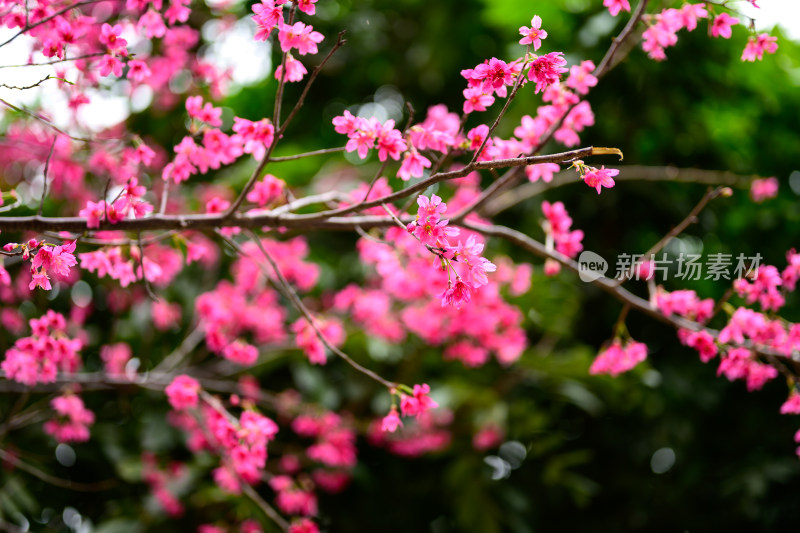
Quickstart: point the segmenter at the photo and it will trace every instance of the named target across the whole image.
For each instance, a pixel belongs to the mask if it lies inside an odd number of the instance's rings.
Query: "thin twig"
[[[0,69],[11,68],[19,68],[41,66],[47,66],[61,63],[70,61],[74,61],[84,59],[106,55],[106,52],[95,52],[79,56],[71,57],[39,63],[33,63],[9,65],[0,65]]]
[[[644,14],[649,0],[641,0],[628,22],[619,35],[613,39],[612,43],[600,63],[595,70],[593,74],[598,79],[602,77],[613,68],[612,61],[623,43],[628,39]]]
[[[271,154],[288,126],[303,103],[314,81],[324,66],[336,51],[346,42],[343,37],[345,32],[343,31],[339,33],[337,41],[329,52],[319,65],[313,70],[299,98],[294,107],[287,117],[282,126],[275,132],[273,141],[261,161],[248,180],[245,186],[237,198],[225,212],[222,218],[230,218],[237,210],[248,194],[266,166],[271,160]]]
[[[245,482],[239,483],[243,490],[243,491],[261,510],[265,515],[276,523],[282,530],[287,531],[289,527],[289,523],[271,506],[258,494],[252,486]]]
[[[313,156],[331,154],[345,151],[345,147],[335,147],[333,148],[329,148],[316,150],[293,155],[288,156],[272,157],[269,161],[273,163],[288,161],[292,161]]]
[[[303,316],[316,335],[326,348],[344,360],[352,367],[358,371],[390,389],[394,388],[398,385],[385,379],[373,371],[361,365],[355,361],[348,355],[330,343],[330,342],[321,331],[311,313],[297,295],[293,288],[282,274],[278,265],[263,245],[261,241],[255,233],[251,231],[247,231],[250,238],[258,247],[264,257],[270,265],[278,281],[277,287],[293,304]],[[241,250],[241,247],[233,241],[229,241],[236,245],[237,249]]]
[[[327,204],[330,202],[344,202],[349,200],[350,197],[339,191],[331,191],[316,195],[312,195],[300,198],[271,210],[270,213],[274,214],[289,213],[303,207],[316,204]]]
[[[51,79],[55,79],[63,82],[70,83],[66,80],[62,78],[58,78],[50,75],[48,75],[43,78],[37,82],[36,82],[31,85],[22,87],[9,85],[5,84],[0,84],[0,88],[1,87],[12,90],[29,90],[39,86],[46,81]]]
[[[95,143],[112,141],[116,141],[120,139],[99,139],[99,140],[77,137],[73,136],[47,120],[28,110],[10,103],[0,97],[0,103],[13,110],[27,115],[44,124],[55,131],[66,136],[75,141],[87,143]]]
[[[137,232],[137,241],[139,252],[139,265],[141,270],[141,274],[144,286],[145,286],[146,292],[152,301],[155,302],[161,301],[158,297],[154,292],[145,271],[143,262],[145,257],[145,253],[141,238],[141,232]]]
[[[59,16],[67,12],[82,6],[100,2],[105,0],[89,0],[85,1],[79,2],[67,6],[45,17],[33,24],[28,24],[23,28],[0,45],[1,48],[12,42],[18,37],[35,28],[50,21]]]
[[[104,491],[118,484],[116,479],[111,479],[93,483],[85,483],[68,480],[51,475],[36,467],[25,462],[15,455],[0,448],[0,459],[7,462],[47,483],[57,487],[84,492],[93,492]]]
[[[530,45],[528,45],[524,57],[526,58],[516,80],[511,92],[506,99],[505,103],[478,149],[474,153],[471,162],[475,162],[484,149],[490,138],[493,134],[506,112],[511,103],[515,97],[519,89],[522,85],[524,77],[523,73],[528,63],[528,58],[530,50]]]
[[[670,240],[679,235],[690,225],[697,222],[697,217],[699,214],[711,200],[720,196],[725,189],[721,187],[713,189],[710,188],[698,203],[683,220],[666,234],[643,255],[641,260],[646,261],[651,257],[658,253]],[[617,280],[617,284],[621,284],[628,280],[638,265],[633,265]]]
[[[389,162],[389,158],[388,156],[382,163],[378,170],[371,181],[367,190],[361,203],[365,202],[368,198],[374,187],[376,183],[383,173],[387,166]]]
[[[166,211],[168,201],[169,193],[169,180],[164,178],[163,183],[162,193],[161,195],[159,211],[158,211],[160,215],[164,215]]]
[[[288,54],[288,50],[282,53],[281,65],[280,67],[282,75],[278,82],[273,112],[273,119],[272,121],[276,130],[280,129],[280,117],[283,93],[286,82],[286,65]],[[288,18],[288,26],[293,26],[296,9],[296,2],[293,2],[291,6]]]
[[[197,346],[205,337],[205,331],[202,325],[198,324],[184,339],[176,349],[168,355],[154,368],[153,372],[170,372],[178,368],[185,359]]]
[[[45,393],[61,390],[64,386],[79,383],[84,391],[91,390],[104,390],[116,388],[129,388],[134,387],[163,392],[164,388],[173,381],[176,376],[180,374],[190,375],[200,383],[203,389],[222,393],[235,394],[240,392],[239,384],[233,382],[219,379],[207,372],[201,367],[182,368],[180,372],[160,372],[152,371],[130,375],[112,375],[105,372],[59,373],[51,383],[40,383],[30,386],[9,380],[4,371],[0,371],[0,393],[11,392],[15,393],[24,392]],[[264,404],[272,407],[276,402],[275,396],[265,391],[259,391],[259,395]],[[36,413],[30,413],[28,417],[39,415]],[[19,423],[11,426],[11,429],[18,427]]]
[[[57,135],[53,137],[53,140],[49,152],[45,162],[45,165],[43,173],[43,182],[41,198],[39,207],[38,212],[38,216],[42,217],[44,202],[46,197],[47,189],[47,177],[50,161],[52,157],[57,139]]]

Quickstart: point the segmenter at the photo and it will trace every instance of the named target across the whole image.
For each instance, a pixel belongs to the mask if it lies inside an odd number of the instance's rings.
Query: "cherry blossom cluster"
[[[254,40],[263,41],[268,39],[273,29],[278,28],[278,41],[282,50],[285,54],[283,62],[276,68],[274,75],[276,79],[292,82],[301,81],[307,72],[305,66],[290,53],[294,48],[299,55],[314,54],[318,53],[317,45],[324,40],[324,36],[312,27],[301,22],[286,23],[284,19],[283,6],[289,2],[278,0],[262,0],[261,3],[255,4],[251,8],[254,14],[252,18],[258,27]],[[300,11],[308,15],[316,14],[315,0],[302,0],[295,3]]]
[[[524,71],[527,67],[527,80],[536,84],[535,92],[538,93],[559,82],[562,73],[567,72],[566,63],[562,52],[552,52],[542,55],[530,54],[509,63],[497,58],[488,59],[471,69],[463,69],[460,74],[468,81],[468,87],[463,91],[464,99],[463,110],[466,115],[476,111],[484,111],[495,102],[495,97],[504,98],[508,95],[508,87],[520,83],[524,83]],[[519,44],[532,46],[535,52],[541,47],[541,41],[547,37],[547,32],[541,28],[542,19],[536,14],[531,21],[531,27],[521,27],[519,31],[522,36]]]
[[[78,254],[81,268],[93,273],[102,278],[107,276],[111,279],[119,281],[121,287],[127,287],[138,280],[146,279],[157,286],[166,286],[179,274],[184,265],[182,254],[174,248],[157,243],[152,243],[144,248],[143,253],[138,246],[123,247],[119,246],[104,247],[98,250]]]
[[[589,370],[590,374],[608,374],[615,377],[622,373],[629,371],[637,365],[645,360],[648,352],[647,347],[644,343],[634,341],[630,339],[624,345],[617,339],[608,347],[604,350],[600,352],[591,365]]]
[[[501,288],[506,289],[512,297],[529,290],[532,270],[529,264],[515,265],[505,258],[498,259],[493,282],[470,292],[470,301],[459,308],[449,305],[441,306],[442,288],[453,283],[453,268],[462,279],[478,279],[479,272],[467,278],[469,266],[449,258],[456,250],[425,248],[416,237],[398,226],[386,230],[385,243],[362,237],[357,244],[362,262],[375,268],[375,276],[370,277],[365,288],[345,287],[334,300],[334,309],[348,312],[348,317],[358,325],[364,324],[374,336],[393,343],[401,342],[410,332],[432,346],[445,346],[443,353],[446,359],[458,360],[468,367],[485,365],[493,352],[500,364],[509,365],[519,358],[527,343],[522,324],[523,318],[519,308],[507,302]],[[460,180],[458,192],[450,200],[447,205],[458,210],[479,196],[477,175],[473,174]],[[479,254],[473,247],[482,242],[479,235],[461,229],[461,247]],[[435,204],[434,211],[442,205],[432,198],[423,197],[428,206]],[[484,263],[479,263],[475,257],[468,257],[464,260],[480,268]],[[431,267],[431,250],[436,250],[436,268]]]
[[[7,243],[2,248],[7,252],[18,252],[24,261],[31,261],[30,273],[31,279],[28,289],[33,290],[37,287],[47,290],[52,290],[49,273],[60,279],[66,279],[70,274],[70,268],[78,264],[73,253],[76,247],[75,241],[67,242],[61,245],[56,245],[31,239],[24,243]],[[11,284],[7,273],[4,268],[0,276],[0,283]]]
[[[286,189],[286,185],[284,181],[271,174],[267,174],[260,180],[255,182],[253,187],[246,196],[247,201],[255,204],[260,208],[266,207],[274,203],[283,198]],[[254,154],[257,160],[264,156],[262,152],[259,156]]]
[[[241,482],[253,485],[261,481],[266,464],[268,443],[274,439],[278,431],[278,425],[267,417],[252,410],[249,400],[239,418],[235,417],[217,401],[199,400],[200,388],[195,379],[182,375],[176,377],[167,388],[168,399],[175,410],[171,415],[172,423],[187,432],[189,436],[188,446],[195,452],[206,449],[220,456],[221,464],[213,472],[215,482],[223,489],[235,495],[241,493]]]
[[[95,422],[95,414],[86,408],[82,399],[74,393],[68,393],[51,399],[51,406],[56,413],[56,418],[46,421],[43,426],[44,431],[55,438],[59,443],[82,442],[88,441],[90,437],[89,427]]]
[[[165,393],[170,404],[173,408],[179,411],[198,407],[198,395],[201,389],[200,384],[192,377],[185,375],[180,375],[175,377],[169,385],[165,389]]]
[[[429,397],[430,387],[426,384],[414,385],[413,389],[408,389],[409,395],[401,391],[392,391],[393,396],[399,396],[401,415],[405,417],[410,416],[414,416],[418,418],[426,413],[431,409],[438,407],[437,403]],[[393,433],[398,427],[403,425],[395,405],[392,405],[390,411],[383,419],[381,425],[382,431]]]
[[[548,87],[543,94],[543,99],[548,105],[539,106],[535,118],[524,114],[519,126],[515,128],[514,134],[519,140],[519,146],[526,154],[538,146],[543,136],[555,125],[559,124],[553,136],[559,142],[569,147],[577,146],[581,142],[578,134],[587,127],[594,125],[595,117],[587,100],[581,100],[578,94],[586,94],[591,86],[598,82],[592,73],[594,66],[591,61],[585,61],[578,65],[573,65],[565,84],[556,83]],[[529,178],[535,182],[540,176],[547,181],[551,178],[553,171],[557,171],[557,165],[552,163],[547,166],[533,165],[537,170],[526,168]]]
[[[218,129],[222,124],[220,117],[222,110],[214,107],[209,103],[202,104],[202,97],[197,96],[186,99],[186,109],[193,122],[191,128],[195,135],[202,135],[201,145],[197,143],[193,136],[185,136],[179,144],[174,147],[175,158],[163,168],[162,176],[165,181],[170,180],[177,184],[187,180],[193,175],[206,173],[211,169],[218,169],[223,165],[230,165],[245,153],[251,154],[257,159],[263,158],[268,148],[273,144],[275,131],[270,119],[265,119],[255,122],[234,116],[233,135],[229,135]]]
[[[712,319],[716,311],[714,299],[700,299],[693,290],[680,290],[669,292],[658,286],[653,296],[653,305],[666,316],[678,315],[699,325],[698,329],[679,328],[678,337],[681,343],[696,350],[702,362],[708,362],[719,354],[720,360],[717,373],[732,381],[744,380],[749,391],[760,390],[768,381],[778,377],[778,370],[774,365],[765,363],[759,355],[765,350],[780,357],[790,357],[800,352],[800,324],[789,323],[779,318],[774,318],[744,306],[733,308],[729,303],[722,306],[730,315],[725,326],[718,333],[701,327]],[[791,249],[787,254],[787,267],[782,271],[771,265],[763,265],[747,277],[735,280],[732,287],[749,306],[758,302],[762,310],[776,312],[785,304],[785,292],[795,290],[800,274],[800,255]],[[590,369],[591,373],[608,373],[615,376],[632,368],[646,357],[646,347],[633,341],[624,347],[618,339],[613,344],[597,357]],[[788,400],[781,408],[781,413],[793,413],[796,392],[792,392]]]
[[[17,339],[13,347],[7,350],[3,361],[0,366],[5,373],[6,378],[31,386],[37,383],[55,383],[57,372],[73,373],[80,367],[81,361],[79,353],[83,345],[82,340],[69,338],[66,333],[67,325],[65,316],[50,310],[39,319],[30,319],[29,324],[32,332],[32,336]]]
[[[453,423],[453,413],[446,409],[440,409],[429,410],[409,420],[393,432],[384,429],[386,417],[373,422],[368,431],[368,438],[371,445],[384,447],[393,454],[404,457],[417,457],[442,450],[449,446],[452,440],[452,434],[448,427]],[[388,416],[392,416],[391,410]]]
[[[458,228],[448,227],[448,220],[441,217],[447,211],[447,205],[434,193],[430,198],[422,195],[418,196],[417,201],[419,207],[415,221],[408,224],[407,230],[441,259],[441,269],[446,271],[448,279],[447,289],[442,293],[442,306],[449,305],[458,308],[469,302],[474,291],[488,283],[487,272],[495,272],[496,266],[481,255],[484,245],[476,240],[474,235],[468,236],[464,242],[460,238],[456,245],[452,245],[450,239],[459,236],[460,232]]]
[[[197,300],[195,307],[205,333],[206,344],[211,351],[239,364],[249,366],[256,362],[258,354],[257,348],[244,340],[245,333],[250,333],[257,344],[277,344],[285,341],[287,337],[285,329],[286,311],[278,302],[278,294],[268,287],[253,288],[250,293],[243,293],[240,286],[222,280],[214,290],[200,295]]]
[[[655,304],[659,311],[666,316],[670,316],[674,314],[694,321],[704,325],[712,316],[714,309],[714,303],[713,299],[709,298],[701,300],[695,291],[691,290],[679,290],[668,292],[660,288],[655,296]]]
[[[562,202],[551,203],[544,200],[541,207],[546,220],[543,226],[546,236],[546,245],[552,249],[553,244],[558,252],[570,258],[575,258],[583,249],[582,241],[585,233],[581,230],[571,230],[572,220]],[[546,268],[547,275],[553,275],[560,271],[560,263],[551,261]]]
[[[349,140],[344,148],[349,152],[356,151],[361,160],[367,157],[369,150],[377,147],[379,160],[385,162],[388,156],[395,160],[399,160],[400,156],[408,147],[401,132],[394,128],[395,121],[391,118],[382,124],[374,117],[368,119],[351,115],[349,111],[345,110],[344,114],[333,119],[336,132],[347,135]]]
[[[150,452],[143,452],[142,457],[142,478],[149,486],[155,499],[168,515],[174,517],[181,516],[184,512],[184,507],[176,495],[174,485],[187,475],[187,469],[180,462],[171,462],[165,471],[159,468],[156,456]]]
[[[680,9],[668,8],[655,15],[648,15],[644,18],[649,22],[649,27],[644,31],[642,47],[652,59],[659,61],[666,59],[665,49],[675,45],[678,39],[677,32],[684,29],[690,32],[697,29],[699,19],[709,19],[709,33],[714,37],[729,39],[732,35],[732,26],[739,24],[740,20],[723,11],[712,19],[706,3],[691,4],[686,3]],[[764,52],[772,54],[777,50],[777,38],[766,34],[760,34],[750,38],[741,57],[742,61],[749,61],[762,60]],[[608,6],[612,15],[616,15],[621,7],[630,12],[630,6],[620,6],[619,0],[604,0],[604,5]],[[622,0],[624,4],[628,4],[627,0]]]
[[[175,95],[166,89],[173,78],[184,72],[190,72],[195,83],[207,84],[212,94],[221,95],[229,73],[220,70],[191,52],[200,37],[197,31],[181,23],[187,22],[190,14],[189,0],[171,0],[165,10],[163,1],[145,2],[130,0],[123,4],[111,4],[100,12],[81,9],[66,0],[42,0],[33,7],[17,1],[7,2],[0,23],[9,28],[18,28],[32,39],[31,63],[35,62],[33,54],[55,62],[71,60],[56,68],[56,77],[61,80],[59,84],[69,98],[69,108],[74,112],[91,101],[87,90],[99,85],[101,76],[128,77],[133,86],[146,85],[153,89],[157,104],[168,108],[175,102]],[[134,55],[130,50],[143,41],[161,41],[155,52],[138,52]]]
[[[579,144],[578,133],[586,127],[594,124],[594,117],[588,102],[580,100],[579,94],[586,94],[598,81],[592,73],[596,66],[590,61],[584,61],[579,65],[572,65],[566,84],[560,82],[561,75],[567,71],[562,52],[552,52],[541,56],[532,54],[508,63],[494,57],[471,69],[462,70],[461,74],[468,82],[468,88],[464,90],[465,101],[463,107],[464,115],[477,111],[483,111],[494,102],[495,96],[503,98],[508,95],[508,88],[519,81],[522,85],[528,81],[536,83],[536,93],[543,92],[543,101],[550,104],[538,107],[536,118],[525,115],[520,126],[513,131],[516,138],[505,140],[495,137],[488,139],[489,129],[488,125],[480,125],[467,132],[468,148],[473,151],[484,145],[484,150],[478,154],[478,161],[516,157],[521,153],[529,153],[538,147],[539,140],[550,128],[558,124],[554,138],[569,147]],[[520,27],[521,44],[531,45],[536,51],[541,45],[541,39],[546,38],[547,32],[541,29],[541,18],[535,15],[529,27]],[[542,167],[525,169],[533,182],[540,177],[551,178],[555,165],[549,164]]]
[[[114,224],[129,218],[141,218],[153,211],[153,206],[143,198],[147,191],[144,186],[139,185],[137,177],[131,177],[115,201],[108,203],[104,200],[97,202],[87,201],[86,207],[79,212],[79,216],[87,219],[87,228],[98,228],[102,219]]]
[[[267,285],[269,280],[264,273],[261,251],[255,243],[249,242],[242,245],[244,254],[232,264],[233,283],[226,281],[219,282],[215,289],[199,296],[195,306],[206,336],[206,343],[210,350],[240,364],[253,365],[257,356],[257,348],[243,340],[248,332],[256,344],[280,344],[287,340],[286,322],[287,314],[283,306],[279,304],[278,293]],[[308,247],[304,239],[299,237],[285,242],[262,239],[261,243],[275,260],[286,279],[302,290],[308,290],[316,284],[319,270],[317,266],[304,260],[308,253]]]
[[[314,439],[314,443],[307,447],[305,456],[312,461],[330,469],[342,472],[347,471],[355,467],[357,460],[357,449],[355,445],[356,434],[352,427],[352,422],[346,418],[329,411],[324,411],[305,409],[295,415],[291,423],[291,428],[296,434],[306,438]]]
[[[318,511],[318,507],[317,498],[314,492],[295,482],[290,475],[279,475],[272,477],[269,481],[269,485],[276,494],[276,505],[282,512],[290,515],[301,516],[315,516]]]
[[[106,373],[111,376],[133,378],[136,370],[129,371],[127,367],[132,355],[131,347],[126,342],[120,342],[112,344],[105,345],[100,348],[100,357],[103,362]]]
[[[800,324],[792,323],[743,306],[735,307],[727,304],[719,306],[729,314],[726,324],[719,332],[701,328],[694,330],[682,328],[678,330],[678,337],[681,343],[696,350],[702,362],[708,362],[719,354],[720,360],[717,373],[731,380],[744,380],[749,391],[760,390],[768,381],[778,377],[778,370],[774,365],[765,363],[761,355],[765,352],[778,357],[793,357],[800,352]],[[736,293],[748,306],[758,302],[763,311],[776,312],[784,305],[786,292],[795,290],[800,274],[800,255],[791,249],[787,254],[787,267],[782,271],[771,265],[762,265],[748,277],[735,280],[733,286]],[[710,320],[715,312],[713,299],[700,300],[694,291],[686,290],[667,292],[659,288],[655,295],[654,304],[665,316],[676,314],[702,325]],[[792,413],[796,394],[793,389],[788,400],[781,408],[781,413]]]
[[[749,39],[741,57],[742,61],[748,61],[753,62],[757,60],[762,60],[764,53],[774,54],[777,50],[777,37],[771,36],[767,34],[760,34]]]
[[[320,365],[324,365],[327,361],[326,349],[316,330],[306,318],[302,317],[292,324],[291,329],[295,336],[297,346],[301,348],[308,358],[310,363]],[[322,336],[334,347],[339,347],[344,343],[345,337],[345,333],[341,324],[337,318],[332,317],[327,319],[314,319],[315,325]]]

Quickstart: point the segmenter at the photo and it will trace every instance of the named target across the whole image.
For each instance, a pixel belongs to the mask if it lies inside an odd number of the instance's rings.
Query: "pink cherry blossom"
[[[430,391],[430,387],[426,384],[414,385],[413,390],[413,395],[409,396],[401,393],[401,412],[402,416],[414,416],[419,417],[426,413],[431,409],[438,407],[438,404],[429,397]]]
[[[546,183],[548,183],[552,181],[554,174],[560,171],[560,165],[553,163],[540,163],[542,164],[528,165],[525,168],[526,175],[531,182],[535,182],[541,179]]]
[[[313,30],[312,25],[307,25],[301,22],[296,22],[292,25],[279,23],[279,40],[282,51],[287,52],[295,47],[300,55],[313,54],[318,53],[317,44],[321,42],[325,38],[322,34]]]
[[[286,75],[286,81],[293,82],[300,82],[307,73],[307,70],[300,60],[295,59],[291,53],[287,53],[285,65]],[[275,79],[281,80],[283,76],[283,65],[277,65],[274,75]]]
[[[393,405],[389,413],[382,419],[382,423],[381,427],[382,431],[392,433],[396,431],[398,427],[402,427],[402,422],[397,412],[396,408]]]
[[[542,19],[536,14],[532,19],[530,28],[524,26],[519,29],[519,33],[524,37],[518,42],[523,45],[532,44],[534,51],[538,50],[541,45],[541,40],[547,38],[547,32],[541,29]]]
[[[786,401],[782,405],[780,409],[780,414],[800,414],[800,393],[793,390]]]
[[[629,12],[631,11],[629,0],[604,0],[603,5],[608,8],[609,11],[612,16],[617,16],[621,10]]]
[[[251,8],[255,15],[251,17],[255,22],[258,29],[254,38],[257,41],[265,41],[269,36],[273,28],[283,21],[282,10],[283,2],[275,3],[274,0],[261,0],[261,3],[256,3]]]
[[[51,435],[58,441],[63,443],[72,442],[86,442],[89,438],[89,427],[95,422],[95,414],[86,408],[81,398],[73,394],[65,394],[51,399],[51,405],[57,414],[57,418],[46,422],[43,428],[45,432]]]
[[[624,348],[618,340],[599,354],[592,364],[589,370],[590,374],[608,374],[614,377],[618,376],[620,373],[627,372],[646,359],[647,355],[647,348],[645,344],[633,341],[628,342]]]
[[[487,107],[491,106],[494,102],[494,96],[485,93],[478,87],[469,87],[463,90],[465,101],[463,105],[463,113],[468,114],[477,111],[486,111]]]
[[[187,375],[182,374],[175,377],[165,390],[169,402],[172,407],[177,410],[184,410],[197,407],[198,403],[198,394],[200,390],[200,385],[197,380]]]
[[[568,71],[564,66],[567,62],[563,57],[563,53],[559,52],[552,52],[535,58],[529,67],[528,76],[529,80],[536,83],[536,94],[553,84],[559,81],[561,74]]]
[[[753,62],[757,60],[762,60],[764,52],[772,54],[776,52],[778,47],[777,42],[777,37],[770,36],[763,32],[756,37],[750,37],[741,57],[742,61],[748,61]]]
[[[448,283],[448,287],[441,295],[441,307],[449,306],[459,309],[465,304],[470,302],[473,290],[471,286],[465,283],[461,278],[457,278],[455,283]]]
[[[738,18],[732,17],[726,13],[723,12],[714,18],[711,28],[711,35],[714,37],[720,37],[728,39],[732,36],[732,26],[740,22]]]
[[[771,177],[767,178],[755,179],[751,185],[750,194],[753,201],[759,203],[777,196],[779,187],[779,183],[776,177]]]
[[[601,187],[611,188],[615,186],[615,182],[612,177],[619,174],[619,170],[615,169],[605,169],[603,165],[600,169],[592,167],[588,167],[589,169],[583,176],[583,180],[587,185],[596,189],[599,195],[601,192]]]
[[[407,182],[411,177],[420,178],[424,176],[424,168],[431,168],[431,161],[412,147],[411,149],[404,154],[403,161],[397,173],[398,177]]]
[[[590,88],[596,86],[598,82],[597,78],[592,73],[595,69],[594,62],[587,60],[578,65],[573,65],[570,69],[570,74],[566,82],[566,86],[571,88],[581,94],[588,94]]]
[[[400,131],[394,128],[395,123],[393,119],[389,119],[375,130],[379,161],[386,161],[388,156],[395,160],[399,160],[401,153],[407,149],[407,145],[403,139]]]

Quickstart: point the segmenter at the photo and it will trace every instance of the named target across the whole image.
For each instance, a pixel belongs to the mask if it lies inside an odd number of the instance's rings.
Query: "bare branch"
[[[12,454],[0,449],[0,459],[7,462],[47,483],[57,487],[84,492],[95,492],[107,490],[118,484],[117,480],[110,479],[94,483],[83,483],[60,478],[47,473],[36,467],[25,462],[14,454]]]
[[[289,156],[273,157],[269,161],[273,163],[288,161],[291,161],[314,156],[321,155],[331,154],[345,151],[345,147],[335,147],[333,148],[329,148],[316,150]]]
[[[106,55],[106,52],[95,52],[93,53],[85,54],[80,56],[70,57],[66,57],[63,59],[54,60],[40,63],[33,63],[9,65],[0,65],[0,69],[11,68],[21,68],[35,66],[45,66],[84,59]]]
[[[265,227],[282,227],[307,230],[311,229],[352,230],[357,226],[367,229],[373,227],[385,227],[393,223],[389,218],[376,216],[342,217],[337,216],[395,201],[424,190],[434,183],[465,176],[477,168],[499,168],[549,162],[562,162],[604,153],[615,149],[588,147],[561,153],[472,163],[458,170],[439,173],[394,193],[354,206],[308,214],[296,214],[277,211],[257,211],[245,214],[236,214],[229,216],[225,214],[154,215],[149,217],[123,220],[113,224],[107,220],[100,221],[98,231],[109,230],[137,231],[211,229],[226,227],[256,228]],[[81,233],[95,230],[87,227],[86,219],[79,217],[52,217],[25,216],[21,217],[0,217],[0,231],[68,231]]]
[[[641,0],[628,22],[619,35],[613,39],[613,41],[602,60],[593,73],[598,79],[604,76],[607,72],[611,70],[616,63],[612,63],[621,46],[631,35],[636,26],[640,21],[646,9],[649,0]]]
[[[616,182],[625,181],[667,181],[713,185],[725,185],[740,188],[748,187],[751,180],[760,176],[748,176],[740,175],[727,171],[718,171],[689,168],[679,168],[670,166],[656,167],[627,165],[619,166],[620,174],[614,178]],[[490,217],[546,191],[566,185],[582,183],[576,179],[574,171],[568,169],[557,174],[551,182],[547,183],[540,181],[532,183],[525,183],[513,189],[505,191],[486,203],[480,211],[482,215]]]
[[[241,482],[240,485],[242,488],[244,493],[261,509],[264,514],[278,525],[282,530],[287,531],[289,527],[289,523],[271,506],[259,495],[252,486],[245,482]]]
[[[115,142],[123,139],[112,138],[94,139],[76,137],[71,135],[49,121],[28,110],[10,103],[0,97],[0,103],[13,110],[27,115],[44,124],[48,127],[61,134],[66,136],[71,139],[79,142],[90,143]]]
[[[700,201],[680,223],[673,228],[666,234],[642,256],[644,261],[658,253],[670,240],[680,234],[691,224],[697,222],[697,217],[700,213],[710,201],[724,194],[724,188],[720,187],[714,189],[709,189]],[[618,284],[621,284],[628,280],[638,265],[631,265],[628,271],[618,280]]]

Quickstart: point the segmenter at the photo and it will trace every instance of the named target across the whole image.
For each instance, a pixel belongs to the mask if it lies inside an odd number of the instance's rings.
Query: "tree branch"
[[[679,168],[670,166],[658,167],[631,165],[619,166],[620,174],[614,178],[616,182],[625,181],[667,181],[713,185],[725,185],[740,188],[746,188],[752,179],[760,176],[749,176],[741,175],[726,171],[718,171],[689,168]],[[507,190],[485,204],[484,208],[480,210],[482,215],[491,217],[530,198],[537,196],[546,191],[566,185],[580,183],[580,180],[576,180],[574,171],[567,169],[557,174],[551,182],[547,183],[540,181],[524,184],[511,190]]]
[[[503,168],[550,162],[563,162],[591,156],[619,152],[613,148],[588,147],[560,153],[472,163],[458,170],[438,173],[413,185],[391,194],[353,206],[308,214],[296,214],[271,211],[256,211],[249,214],[211,214],[155,215],[144,218],[123,220],[113,224],[105,220],[100,221],[97,229],[88,228],[86,219],[79,217],[42,217],[36,216],[0,217],[0,231],[69,231],[77,233],[108,230],[135,231],[213,229],[225,227],[259,228],[264,227],[281,227],[301,229],[353,230],[357,225],[365,229],[373,227],[384,227],[393,223],[390,218],[372,216],[350,217],[336,217],[341,215],[391,202],[424,190],[434,183],[465,176],[477,168]]]

